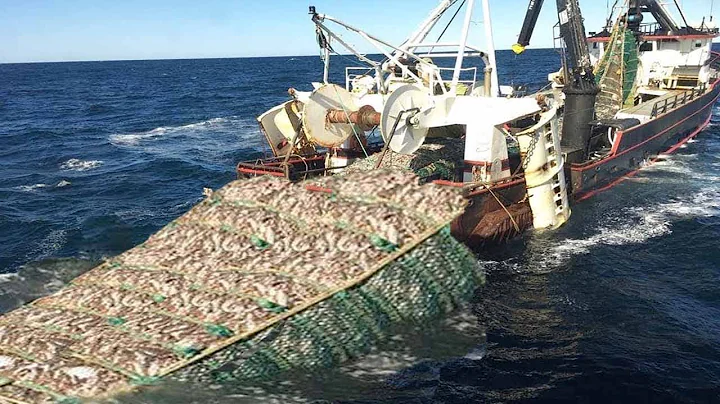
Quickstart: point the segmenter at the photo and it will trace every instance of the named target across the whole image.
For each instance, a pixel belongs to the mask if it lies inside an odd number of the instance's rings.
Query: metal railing
[[[361,77],[367,76],[372,78],[374,83],[377,79],[371,75],[376,70],[365,66],[361,67],[346,67],[345,76],[345,86],[347,91],[352,91],[351,85],[354,80]],[[355,72],[363,72],[361,73],[353,73]]]
[[[466,84],[470,88],[474,89],[474,86],[477,82],[477,67],[470,67],[466,68],[462,68],[458,70],[462,73],[471,72],[473,79],[458,79],[458,83]],[[438,69],[442,75],[443,72],[450,72],[454,73],[456,69],[452,68],[439,67]]]
[[[651,118],[654,118],[680,106],[684,105],[689,101],[693,100],[706,92],[707,88],[706,84],[702,83],[700,86],[683,92],[675,94],[675,96],[671,98],[665,98],[664,100],[658,101],[654,104],[651,114]]]
[[[665,34],[666,32],[664,31],[659,23],[653,22],[655,23],[649,23],[641,24],[639,28],[639,31],[643,34],[649,36],[651,36],[659,34]]]
[[[368,67],[346,67],[345,76],[345,88],[349,91],[353,91],[352,84],[356,79],[364,77],[370,77],[375,84],[377,82],[376,77],[371,75],[373,69],[369,69]],[[438,74],[443,83],[449,84],[452,80],[451,76],[456,70],[455,68],[447,67],[435,67],[435,72],[430,77],[430,82],[425,84],[430,88],[434,88],[435,83],[440,83],[435,76]],[[474,90],[478,79],[478,68],[476,67],[459,68],[460,74],[468,78],[466,79],[459,79],[458,83],[464,84],[472,90]]]

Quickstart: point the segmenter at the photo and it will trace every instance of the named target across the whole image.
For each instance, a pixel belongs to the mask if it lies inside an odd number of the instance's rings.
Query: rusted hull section
[[[516,237],[533,227],[533,218],[529,203],[526,200],[525,182],[520,180],[497,186],[491,189],[483,189],[465,196],[469,201],[469,205],[463,214],[452,223],[452,233],[454,237],[471,248],[476,250],[503,243]]]

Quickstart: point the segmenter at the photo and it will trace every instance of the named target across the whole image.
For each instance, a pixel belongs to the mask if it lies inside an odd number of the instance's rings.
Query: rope
[[[498,197],[492,189],[492,188],[487,187],[489,188],[487,188],[490,193],[500,205],[507,214],[511,221],[517,233],[521,233],[520,227],[519,226],[515,220],[512,215],[503,203],[502,203]]]
[[[370,157],[369,156],[356,130],[355,129],[355,125],[351,124],[350,125],[355,137],[359,144],[366,158]],[[334,91],[335,91],[343,111],[348,118],[349,116],[347,109],[346,109],[344,104],[337,89],[337,86],[333,86]]]

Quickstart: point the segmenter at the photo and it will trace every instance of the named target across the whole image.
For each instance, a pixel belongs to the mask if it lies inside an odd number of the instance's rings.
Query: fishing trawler
[[[273,175],[295,180],[316,176],[389,166],[414,171],[423,180],[462,189],[470,203],[464,215],[453,223],[453,235],[474,248],[505,240],[529,229],[554,229],[568,221],[572,205],[616,184],[665,153],[671,153],[706,127],[720,90],[717,83],[720,58],[710,47],[719,30],[709,22],[691,26],[678,6],[685,25],[679,25],[665,6],[654,0],[633,0],[614,7],[605,30],[586,36],[578,0],[558,0],[559,38],[563,69],[549,77],[550,89],[522,98],[510,86],[499,86],[489,6],[483,1],[486,44],[484,51],[468,42],[474,2],[443,1],[409,38],[397,47],[330,16],[310,12],[325,63],[323,82],[313,83],[315,90],[305,93],[290,89],[291,100],[257,118],[275,157],[237,165],[240,176]],[[459,42],[425,41],[441,16],[459,4],[456,16],[465,6],[465,19]],[[330,57],[337,43],[368,66],[347,68],[343,87],[329,82]],[[386,58],[375,62],[359,52],[330,27],[330,23],[350,31],[371,43]],[[520,55],[529,44],[543,1],[531,0],[515,51]],[[383,146],[367,147],[366,137],[380,129]],[[483,65],[469,67],[468,60],[483,61]]]
[[[685,25],[678,24],[667,7],[657,0],[630,0],[619,6],[615,2],[605,28],[599,33],[591,32],[587,41],[579,40],[586,34],[581,20],[571,18],[580,13],[577,2],[558,2],[561,37],[567,45],[563,50],[564,60],[567,65],[564,72],[550,76],[553,87],[562,90],[564,98],[563,152],[569,165],[569,176],[573,200],[579,202],[615,185],[661,155],[673,152],[708,126],[720,89],[717,84],[720,54],[712,51],[712,41],[719,33],[711,18],[692,27],[676,0],[674,4]],[[512,47],[516,53],[521,54],[529,43],[543,0],[531,1],[518,43]],[[620,15],[613,21],[612,15],[616,13]]]
[[[612,185],[664,152],[671,152],[705,128],[719,92],[717,56],[709,47],[718,30],[704,25],[679,27],[659,2],[632,0],[606,30],[586,38],[577,0],[557,0],[565,68],[551,76],[551,89],[527,97],[498,82],[488,0],[482,0],[486,49],[468,43],[475,1],[444,0],[406,41],[397,47],[339,20],[309,9],[325,64],[323,78],[310,93],[289,89],[289,100],[257,118],[275,156],[237,165],[241,178],[216,191],[209,190],[205,200],[136,247],[95,267],[57,292],[0,316],[0,401],[15,403],[67,403],[106,399],[157,385],[164,378],[206,384],[274,378],[289,371],[314,371],[362,355],[403,321],[422,325],[468,300],[483,279],[474,254],[459,241],[476,246],[500,241],[529,229],[557,228],[570,219],[572,204]],[[444,14],[454,8],[466,11],[459,42],[425,40]],[[347,68],[344,86],[330,83],[330,57],[338,43],[367,65]],[[385,59],[377,62],[363,55],[332,29],[331,23],[353,32],[377,47]],[[531,1],[517,51],[528,45],[542,1]],[[642,25],[644,14],[652,14],[658,25]],[[467,66],[474,59],[482,66]],[[371,141],[379,129],[379,142]]]

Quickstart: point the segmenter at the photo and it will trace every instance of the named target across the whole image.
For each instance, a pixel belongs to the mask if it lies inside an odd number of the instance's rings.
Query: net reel
[[[390,149],[399,154],[411,154],[418,150],[425,140],[429,130],[427,125],[426,114],[430,102],[427,90],[413,85],[405,85],[394,91],[388,99],[382,114],[381,125],[381,132],[385,142],[389,144]]]
[[[306,105],[304,118],[306,134],[313,141],[327,147],[336,147],[353,135],[353,129],[359,134],[379,126],[384,140],[392,151],[402,154],[412,154],[423,144],[429,130],[427,118],[430,102],[426,89],[411,85],[405,85],[394,91],[387,100],[382,113],[375,111],[373,107],[367,105],[356,110],[354,97],[345,90],[334,85],[326,85],[316,90],[310,98],[311,102]],[[336,99],[328,99],[327,93],[336,94]]]
[[[358,110],[354,96],[343,88],[334,84],[325,84],[316,89],[305,103],[302,121],[305,135],[310,142],[327,148],[338,147],[356,133],[362,132],[358,126],[349,119],[336,119],[330,122],[331,115],[349,114]]]

